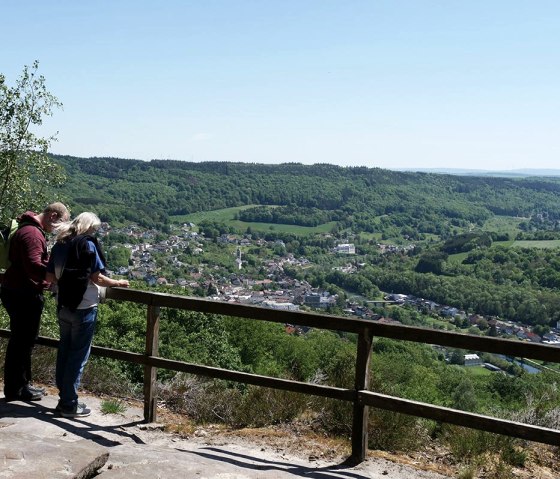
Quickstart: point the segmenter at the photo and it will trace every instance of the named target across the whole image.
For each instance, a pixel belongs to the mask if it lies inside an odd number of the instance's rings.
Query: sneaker
[[[43,394],[38,392],[34,392],[28,388],[24,387],[18,393],[14,395],[9,395],[11,394],[5,396],[5,402],[20,401],[39,401],[43,398]]]
[[[65,409],[63,405],[62,400],[59,400],[55,408],[55,411],[60,413],[62,411]],[[84,403],[78,403],[78,406],[80,406],[83,408],[87,408],[86,404]],[[72,410],[72,408],[65,408],[68,409]]]
[[[26,387],[26,389],[33,393],[38,393],[43,395],[44,397],[46,394],[46,389],[41,387],[36,387],[29,384]]]
[[[91,410],[83,403],[79,403],[73,408],[69,410],[62,408],[59,411],[62,417],[69,418],[87,417],[91,414]]]

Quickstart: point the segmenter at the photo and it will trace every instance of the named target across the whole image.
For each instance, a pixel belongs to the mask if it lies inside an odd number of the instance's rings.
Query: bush
[[[316,417],[317,427],[330,434],[346,437],[350,437],[352,430],[352,404],[347,402],[326,398],[315,398],[312,406],[314,410],[319,411]]]
[[[236,427],[244,427],[248,426],[261,427],[272,424],[283,423],[289,422],[295,419],[307,409],[307,403],[310,399],[302,394],[291,392],[251,386],[243,396],[241,403],[234,413],[232,425]]]
[[[131,397],[138,398],[142,396],[142,384],[137,384],[130,382],[127,376],[120,370],[118,361],[104,358],[94,357],[90,357],[83,374],[82,381],[82,388],[94,394],[106,394],[119,397]]]
[[[442,439],[449,447],[452,454],[458,462],[471,462],[475,460],[479,461],[484,455],[497,456],[499,462],[505,463],[497,469],[503,470],[507,469],[504,465],[509,465],[517,467],[523,467],[526,459],[526,452],[519,447],[519,440],[510,437],[452,425],[444,425],[442,428],[443,434]]]
[[[221,422],[233,427],[259,427],[271,424],[291,421],[306,410],[309,398],[301,394],[254,386],[237,385],[233,386],[226,381],[214,380],[206,380],[178,372],[171,381],[158,384],[158,395],[167,407],[177,412],[187,415],[198,423]]]
[[[369,448],[393,451],[405,451],[418,450],[428,441],[429,437],[425,422],[418,418],[409,415],[397,413],[390,411],[376,409],[370,412],[369,423]]]

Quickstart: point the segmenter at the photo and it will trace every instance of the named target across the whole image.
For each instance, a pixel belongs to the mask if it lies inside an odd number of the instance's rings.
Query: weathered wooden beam
[[[144,365],[144,419],[148,422],[155,422],[157,418],[156,385],[157,373],[157,368],[151,365]],[[158,356],[159,348],[159,326],[160,306],[149,305],[147,309],[147,325],[146,338],[145,355],[148,357]]]
[[[424,403],[385,395],[367,391],[359,391],[358,396],[360,402],[378,408],[420,417],[485,431],[553,445],[560,446],[560,430],[553,429],[506,420]]]
[[[528,358],[560,363],[560,348],[542,344],[473,335],[401,325],[379,323],[374,321],[296,311],[280,311],[254,306],[214,301],[191,297],[150,292],[124,288],[107,288],[107,298],[208,313],[313,327],[324,329],[358,333],[370,327],[374,336],[429,344],[433,344],[476,351],[483,351],[517,357]]]
[[[317,314],[305,312],[276,310],[255,306],[223,302],[185,296],[149,292],[125,288],[107,288],[107,299],[113,299],[180,309],[237,317],[304,326],[315,327],[330,330],[337,330],[358,333],[370,322],[357,319]]]
[[[457,333],[410,326],[373,323],[372,327],[374,335],[388,338],[428,344],[433,344],[476,351],[482,351],[519,357],[536,359],[553,362],[560,362],[560,348],[553,346],[522,341]]]
[[[352,445],[352,452],[350,461],[357,464],[363,462],[366,457],[368,446],[368,427],[369,409],[367,404],[359,401],[357,394],[359,390],[367,390],[369,386],[371,358],[372,342],[373,337],[370,329],[366,328],[358,335],[356,362],[354,388],[356,393],[356,397],[353,406]]]

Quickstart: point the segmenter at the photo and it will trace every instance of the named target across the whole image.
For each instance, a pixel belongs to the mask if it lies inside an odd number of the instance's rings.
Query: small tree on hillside
[[[31,67],[24,66],[21,76],[16,81],[15,86],[11,87],[7,84],[5,76],[0,73],[0,221],[5,221],[26,209],[40,209],[55,198],[46,198],[52,187],[60,186],[64,179],[63,169],[51,160],[46,153],[55,136],[44,138],[37,135],[32,129],[41,125],[45,116],[52,116],[53,109],[63,107],[59,100],[46,89],[44,76],[38,74],[39,62],[35,61]]]

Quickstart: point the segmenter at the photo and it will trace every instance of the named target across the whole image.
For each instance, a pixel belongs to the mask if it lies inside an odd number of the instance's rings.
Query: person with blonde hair
[[[46,279],[47,264],[49,257],[47,248],[46,233],[51,233],[61,221],[68,221],[69,212],[66,206],[59,202],[48,204],[40,214],[28,210],[18,218],[19,225],[10,242],[9,255],[10,265],[3,276],[0,297],[10,319],[10,336],[5,356],[4,371],[4,395],[7,402],[16,400],[31,401],[40,401],[44,394],[44,389],[31,386],[31,361],[32,351],[39,332],[40,321],[44,305],[44,292],[50,286]]]
[[[106,262],[102,249],[94,235],[101,225],[99,218],[92,212],[83,212],[71,221],[59,225],[55,232],[57,241],[53,248],[47,268],[47,279],[57,285],[57,310],[60,332],[60,339],[56,364],[56,384],[59,390],[59,401],[56,409],[62,416],[71,418],[88,416],[91,411],[85,404],[78,402],[78,391],[83,371],[89,357],[97,318],[97,311],[100,298],[100,287],[129,287],[129,281],[109,278],[105,272]]]

